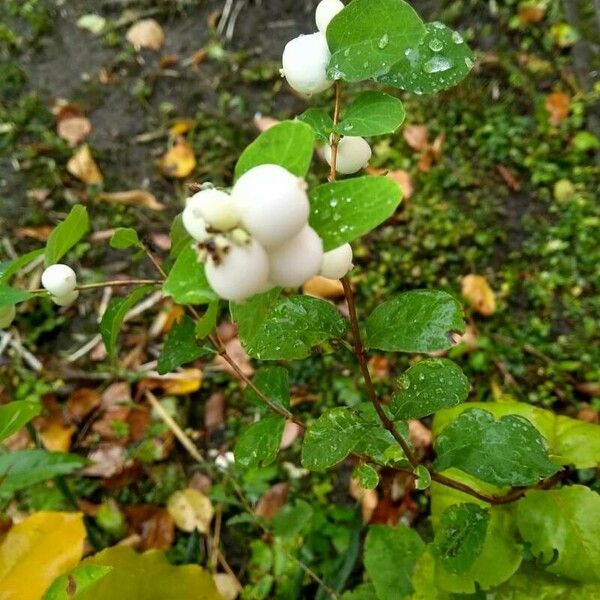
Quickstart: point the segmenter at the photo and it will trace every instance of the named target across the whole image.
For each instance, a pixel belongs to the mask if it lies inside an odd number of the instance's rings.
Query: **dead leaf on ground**
[[[175,524],[170,514],[165,508],[147,504],[131,505],[125,506],[123,511],[132,532],[137,534],[141,537],[140,550],[144,551],[153,549],[162,550],[167,550],[172,546],[175,536]]]
[[[85,183],[91,185],[96,185],[103,182],[103,177],[101,172],[94,160],[88,145],[84,143],[76,152],[67,163],[67,171],[76,178]]]
[[[41,242],[46,242],[50,234],[54,228],[51,226],[43,226],[39,227],[24,227],[18,228],[14,230],[14,234],[16,239],[23,239],[27,238],[34,239]]]
[[[307,295],[323,299],[330,299],[342,297],[344,294],[343,286],[341,281],[327,278],[320,276],[316,276],[306,281],[303,287],[303,293]]]
[[[80,388],[72,393],[67,400],[66,405],[68,413],[72,420],[77,422],[81,422],[92,412],[101,405],[102,399],[98,391],[88,388]]]
[[[521,187],[520,183],[514,174],[508,169],[502,165],[496,165],[496,169],[506,184],[508,188],[515,192],[520,191]]]
[[[188,487],[189,488],[196,490],[205,494],[207,494],[210,489],[212,482],[210,478],[206,475],[198,471],[196,471],[189,480]]]
[[[86,116],[72,116],[66,118],[60,119],[57,124],[57,132],[59,136],[67,141],[71,146],[75,146],[81,143],[88,137],[92,130],[91,122]]]
[[[184,178],[190,175],[196,166],[196,159],[194,151],[190,145],[184,140],[180,138],[165,154],[160,160],[159,166],[163,174],[168,177],[175,178]]]
[[[372,167],[368,167],[366,170],[369,175],[377,175],[379,176],[384,175],[396,182],[402,191],[402,198],[406,201],[414,194],[414,188],[410,174],[406,171],[402,170],[389,170]]]
[[[281,440],[280,445],[280,449],[283,450],[288,448],[292,445],[302,432],[302,428],[297,424],[292,421],[287,421],[285,425],[283,434]]]
[[[132,399],[130,383],[122,382],[117,382],[109,385],[102,394],[102,407],[106,409],[116,405],[129,403]]]
[[[254,124],[257,129],[261,132],[263,132],[280,123],[281,122],[277,119],[257,113],[254,118]]]
[[[587,396],[592,397],[596,397],[600,396],[600,382],[583,382],[575,384],[577,391]]]
[[[549,121],[552,125],[557,126],[568,117],[570,109],[570,99],[568,95],[562,92],[553,92],[546,97],[545,107],[549,114]]]
[[[162,27],[155,19],[143,19],[133,24],[126,33],[126,38],[129,43],[133,45],[136,50],[145,49],[158,50],[163,47],[165,40],[165,35]]]
[[[99,435],[103,440],[115,442],[119,444],[125,444],[128,439],[128,426],[123,430],[122,424],[124,425],[131,409],[124,406],[115,406],[110,408],[103,414],[101,418],[94,422],[92,426],[92,430]]]
[[[387,379],[390,374],[390,366],[389,359],[385,356],[376,354],[370,359],[369,364],[369,370],[375,378],[380,379]]]
[[[57,452],[68,452],[71,446],[72,437],[77,429],[68,422],[63,413],[63,408],[53,396],[47,396],[43,398],[44,412],[40,416],[35,419],[35,425],[39,432],[41,441],[47,450]]]
[[[420,151],[425,150],[428,146],[428,131],[426,125],[406,125],[403,129],[403,136],[408,145],[415,150]]]
[[[274,485],[270,488],[262,495],[257,504],[254,511],[256,516],[266,519],[272,519],[279,511],[283,507],[287,501],[289,490],[289,483],[285,482],[281,482]]]
[[[88,455],[88,459],[91,463],[83,469],[82,474],[92,477],[110,478],[116,476],[124,470],[127,464],[125,451],[122,447],[111,444],[103,444],[97,449],[93,451]]]
[[[217,333],[220,339],[225,343],[235,338],[237,334],[238,329],[236,324],[229,321],[222,321],[217,327]]]
[[[577,419],[590,423],[598,424],[600,420],[598,411],[593,408],[594,407],[588,406],[584,406],[577,414]]]
[[[490,316],[494,314],[496,309],[496,304],[495,295],[485,277],[479,275],[471,274],[462,278],[462,294],[474,310],[485,316]]]
[[[200,388],[202,381],[202,371],[199,369],[185,369],[180,372],[168,375],[161,379],[161,386],[167,394],[178,395],[185,395],[196,391]]]
[[[197,66],[201,64],[205,60],[208,55],[208,51],[202,47],[196,51],[183,62],[183,65],[187,67],[190,66]]]
[[[214,508],[210,499],[204,494],[196,489],[189,488],[176,492],[170,497],[167,503],[167,509],[174,521],[177,527],[183,531],[190,533],[195,530],[205,534],[209,532],[210,524],[214,515]]]
[[[181,136],[189,131],[195,126],[196,122],[195,120],[187,118],[183,118],[177,120],[170,126],[169,131],[173,136]]]
[[[213,578],[217,590],[224,600],[235,600],[243,589],[238,579],[234,575],[227,573],[214,573]]]
[[[99,201],[119,204],[130,205],[143,206],[150,209],[160,211],[164,210],[166,207],[158,201],[154,195],[147,191],[139,189],[135,189],[133,190],[109,193],[104,192],[97,195],[95,199]]]
[[[249,377],[253,375],[254,369],[247,354],[243,348],[239,339],[237,337],[230,340],[225,343],[225,349],[227,353],[237,364],[245,375]],[[214,363],[218,368],[230,374],[234,377],[238,378],[239,376],[225,360],[222,356],[216,356]]]
[[[205,405],[204,424],[206,432],[209,436],[214,433],[224,424],[225,395],[221,392],[214,392],[209,398]]]
[[[362,488],[357,479],[351,478],[349,486],[349,492],[351,496],[360,503],[363,523],[366,524],[370,522],[374,512],[379,502],[379,498],[376,490],[372,489],[370,490]]]
[[[544,19],[546,10],[545,6],[541,3],[529,3],[520,7],[518,11],[518,18],[521,24],[525,25],[532,24],[538,24]]]
[[[432,432],[422,423],[419,420],[411,419],[408,422],[410,440],[415,447],[416,448],[424,452],[430,448],[432,443]]]

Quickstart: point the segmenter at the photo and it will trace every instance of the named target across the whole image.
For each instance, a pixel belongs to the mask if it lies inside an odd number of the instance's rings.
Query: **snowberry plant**
[[[352,244],[391,217],[401,202],[401,190],[391,178],[361,174],[371,158],[369,139],[397,131],[406,115],[398,93],[431,94],[450,88],[467,76],[475,61],[461,34],[438,22],[425,23],[404,0],[323,0],[316,9],[316,31],[290,41],[283,51],[282,74],[297,93],[324,106],[333,95],[332,108],[309,108],[294,120],[279,123],[266,131],[240,155],[229,190],[200,184],[172,225],[170,257],[153,256],[132,229],[117,230],[110,244],[117,249],[138,248],[147,253],[157,269],[157,280],[137,280],[135,290],[110,302],[99,328],[110,357],[118,357],[117,337],[127,310],[157,287],[187,311],[169,333],[158,361],[159,373],[169,373],[190,362],[220,354],[248,387],[248,398],[265,406],[258,420],[244,430],[235,447],[236,469],[250,469],[275,462],[286,423],[293,422],[304,431],[300,462],[305,469],[325,472],[346,460],[362,488],[377,488],[381,468],[406,474],[423,502],[431,502],[431,528],[423,527],[423,536],[405,525],[368,527],[364,547],[364,582],[343,596],[349,599],[449,598],[493,589],[495,598],[535,598],[543,587],[547,598],[560,598],[564,590],[580,590],[580,597],[595,597],[600,587],[600,495],[581,484],[600,461],[600,428],[518,402],[468,403],[470,384],[456,363],[441,357],[466,329],[460,300],[445,291],[413,289],[388,299],[367,315],[360,315],[354,298]],[[73,268],[60,262],[89,229],[85,207],[77,205],[51,235],[45,248],[0,266],[0,326],[10,327],[18,304],[47,296],[60,307],[71,305],[85,289],[133,282],[79,284]],[[361,378],[361,403],[319,408],[320,412],[303,419],[291,409],[286,361],[300,361],[314,354],[344,352],[352,348]],[[414,354],[411,368],[398,376],[392,398],[380,397],[367,366],[369,351]],[[221,343],[214,327],[227,306],[247,354],[264,363],[250,380]],[[317,275],[342,281],[349,318],[326,300],[298,293],[303,284]],[[407,420],[432,417],[435,458],[425,457],[411,443]],[[9,286],[11,278],[43,252],[46,263],[40,290],[28,291]],[[328,182],[308,186],[308,176],[316,150],[330,165]]]

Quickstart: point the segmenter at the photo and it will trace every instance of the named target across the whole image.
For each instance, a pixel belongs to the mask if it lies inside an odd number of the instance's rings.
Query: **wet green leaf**
[[[320,185],[310,191],[311,213],[309,222],[323,240],[325,250],[329,250],[361,237],[381,224],[393,214],[400,202],[402,194],[398,185],[388,177],[364,176]]]
[[[342,121],[338,124],[336,131],[342,135],[353,136],[376,136],[394,132],[403,123],[405,116],[405,110],[400,100],[381,91],[371,90],[360,93],[344,112]]]
[[[164,292],[173,298],[176,303],[187,305],[204,305],[219,300],[211,288],[206,278],[203,264],[199,261],[195,249],[190,246],[186,246],[180,252],[173,267],[169,273],[164,285]]]
[[[427,353],[449,349],[453,344],[452,333],[464,333],[465,325],[461,305],[456,299],[446,292],[433,290],[416,290],[403,293],[377,307],[366,321],[366,346],[386,351],[413,352]]]
[[[60,223],[51,233],[47,241],[45,255],[45,262],[47,266],[57,263],[66,253],[78,243],[87,232],[89,228],[89,219],[87,209],[81,205],[75,205],[63,222]]]
[[[110,241],[110,246],[113,248],[123,250],[139,245],[139,240],[137,232],[131,228],[118,228],[113,234]]]
[[[297,119],[311,126],[317,138],[322,142],[329,142],[330,136],[334,129],[334,126],[332,118],[326,110],[317,108],[310,108],[296,118]]]
[[[290,410],[290,398],[289,379],[288,372],[285,368],[277,366],[265,366],[258,369],[252,380],[255,387],[265,394],[272,402],[279,405],[286,410]],[[246,398],[258,406],[264,407],[264,403],[251,387],[247,387],[245,391]]]
[[[246,467],[253,467],[266,466],[270,464],[276,459],[283,433],[285,424],[285,418],[277,415],[265,416],[259,421],[244,429],[235,446],[234,453],[236,463]]]
[[[369,464],[363,463],[354,468],[352,473],[352,477],[358,480],[361,487],[365,489],[375,489],[379,482],[379,475],[376,469]]]
[[[173,259],[177,258],[182,251],[188,246],[192,246],[193,240],[192,238],[188,233],[183,224],[183,218],[181,212],[173,220],[170,231],[171,245],[169,256]]]
[[[28,400],[12,401],[7,404],[0,406],[0,442],[17,432],[21,428],[41,412],[41,405],[38,401]]]

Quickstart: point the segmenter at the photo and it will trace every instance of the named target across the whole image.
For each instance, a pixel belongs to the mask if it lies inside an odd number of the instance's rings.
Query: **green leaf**
[[[432,414],[443,408],[451,407],[463,402],[467,399],[470,387],[469,381],[460,368],[453,362],[447,359],[425,359],[411,367],[397,379],[395,386],[396,390],[391,405],[391,411],[395,418],[410,419],[419,419]]]
[[[530,545],[532,553],[543,563],[549,564],[546,568],[549,572],[578,581],[600,583],[600,499],[600,495],[586,487],[578,484],[553,490],[530,490],[517,504],[517,526],[522,537]],[[554,551],[558,553],[556,560],[552,562]]]
[[[99,324],[99,330],[108,354],[111,359],[115,359],[117,352],[117,339],[124,319],[128,311],[146,295],[153,289],[152,286],[145,286],[134,289],[128,296],[112,299]]]
[[[113,569],[109,566],[86,565],[82,565],[75,568],[68,573],[62,575],[55,580],[45,593],[42,600],[75,600],[81,598],[82,593],[93,586]]]
[[[287,410],[290,410],[290,394],[289,377],[288,372],[285,368],[277,366],[266,366],[258,369],[253,378],[253,384],[274,403]],[[251,402],[261,407],[264,407],[264,403],[252,388],[248,387],[245,390],[245,397]]]
[[[363,463],[354,468],[352,473],[352,477],[358,480],[361,487],[365,489],[375,489],[379,482],[379,475],[376,469],[369,464]]]
[[[514,402],[470,403],[443,410],[436,413],[433,425],[433,435],[437,435],[463,412],[471,408],[480,408],[492,413],[497,418],[512,414],[520,415],[530,421],[546,439],[554,463],[565,465],[572,465],[579,469],[594,468],[600,463],[600,425],[585,422],[560,415],[556,415],[551,411],[542,409],[526,403]]]
[[[425,26],[415,11],[404,0],[354,0],[334,18],[327,28],[327,40],[332,56],[329,64],[328,75],[334,79],[343,79],[350,82],[361,81],[387,73],[395,62],[404,54],[405,50],[418,44],[425,33]]]
[[[189,316],[184,315],[178,322],[174,324],[166,339],[164,346],[159,356],[157,368],[159,374],[164,375],[172,372],[179,367],[183,365],[194,361],[200,358],[211,356],[215,352],[210,348],[202,347],[197,344],[195,333],[195,323]]]
[[[389,218],[395,211],[401,200],[401,190],[397,184],[389,178],[374,176],[364,176],[324,184],[310,190],[311,213],[309,222],[323,240],[325,251],[330,250],[365,235]]]
[[[9,287],[8,286],[0,285],[0,307],[7,306],[12,306],[33,298],[35,295],[27,291]]]
[[[0,285],[8,284],[9,280],[20,270],[40,256],[44,254],[45,250],[41,248],[25,254],[13,260],[0,262]]]
[[[365,583],[367,584],[362,584],[353,590],[344,593],[341,600],[379,600],[378,596],[373,585],[370,583]]]
[[[461,574],[468,571],[482,551],[486,536],[489,519],[489,511],[474,503],[465,503],[450,506],[442,513],[432,546],[432,552],[438,561],[442,563],[445,569],[454,574]]]
[[[394,528],[382,525],[375,525],[370,527],[365,542],[364,561],[366,570],[376,590],[379,600],[397,600],[408,597],[413,591],[411,580],[416,563],[425,549],[425,545],[417,532],[403,525],[399,525]]]
[[[430,546],[421,555],[416,563],[411,581],[414,591],[409,600],[457,600],[454,596],[440,589],[435,580],[435,561],[431,553]]]
[[[355,136],[376,136],[395,132],[405,119],[405,110],[400,100],[381,91],[372,90],[364,92],[357,96],[344,113],[342,121],[338,124],[336,131],[342,135]]]
[[[188,246],[192,246],[193,240],[192,238],[188,233],[183,224],[183,218],[181,212],[173,220],[170,231],[171,247],[169,256],[174,259],[178,257],[181,252]]]
[[[377,77],[377,82],[420,94],[434,93],[452,87],[465,78],[474,65],[474,55],[459,33],[450,29],[438,21],[426,24],[426,33],[419,43],[408,49],[402,54],[389,72]]]
[[[454,345],[452,333],[464,333],[465,327],[461,305],[456,299],[446,292],[434,290],[416,290],[403,293],[377,307],[366,321],[366,347],[395,352],[426,353],[445,350]]]
[[[66,475],[80,468],[86,464],[86,460],[76,455],[57,452],[50,452],[40,449],[27,449],[12,452],[8,454],[0,455],[0,495],[10,494],[33,485],[60,475]]]
[[[81,594],[80,600],[118,600],[122,599],[165,600],[223,600],[214,585],[211,575],[195,563],[182,566],[174,566],[169,563],[164,553],[160,551],[151,551],[139,554],[129,547],[115,546],[84,560],[81,565],[96,565],[109,566],[113,569],[92,587]]]
[[[415,488],[419,490],[424,490],[430,487],[431,483],[431,474],[429,470],[423,465],[419,465],[415,468],[414,473],[416,478],[415,481]]]
[[[190,246],[186,246],[179,254],[173,267],[168,275],[163,288],[165,293],[173,298],[175,302],[185,305],[198,305],[209,304],[219,299],[211,288],[206,278],[203,264],[198,260],[198,256],[194,248]]]
[[[295,175],[305,177],[308,172],[314,151],[315,135],[311,126],[300,121],[284,121],[265,131],[251,144],[243,151],[235,167],[235,180],[254,167],[264,164],[271,164],[280,165]]]
[[[485,540],[480,554],[466,572],[459,574],[453,573],[445,569],[443,563],[437,562],[435,576],[436,586],[443,590],[458,594],[475,593],[479,588],[487,590],[507,580],[517,571],[522,560],[522,547],[517,541],[517,533],[511,507],[493,506],[455,489],[433,482],[431,486],[431,512],[434,532],[438,532],[441,517],[449,507],[463,503],[474,503],[489,510],[489,519]],[[479,481],[452,468],[446,475],[459,482],[470,486],[483,493],[497,495],[502,491],[497,488]],[[430,600],[426,596],[422,599]]]
[[[14,434],[41,412],[41,403],[31,400],[23,400],[21,401],[12,401],[7,404],[0,406],[0,442]]]
[[[253,467],[266,466],[270,464],[276,459],[283,433],[285,424],[285,418],[277,415],[272,415],[263,418],[244,430],[238,440],[235,446],[234,453],[236,462],[244,467]]]
[[[117,228],[113,234],[110,241],[110,247],[121,250],[130,248],[134,246],[139,246],[139,238],[137,232],[131,228]]]
[[[209,303],[205,312],[199,320],[196,326],[195,334],[198,339],[202,339],[209,335],[214,330],[216,326],[219,313],[219,304],[218,300],[213,302]]]
[[[326,110],[317,108],[310,108],[296,118],[309,125],[313,130],[316,137],[322,142],[328,143],[330,136],[334,130],[334,126],[332,118]]]
[[[89,228],[89,219],[87,209],[81,205],[75,205],[71,210],[66,219],[55,228],[50,235],[47,241],[45,255],[45,262],[47,266],[57,263],[66,253],[78,243],[87,232]]]
[[[438,457],[435,462],[436,470],[442,471],[450,467],[455,467],[484,481],[499,486],[524,486],[536,484],[541,479],[556,473],[558,469],[548,458],[546,442],[535,427],[525,418],[514,415],[507,415],[496,421],[491,413],[480,409],[467,410],[444,429],[437,438],[435,446]]]
[[[341,338],[347,330],[347,324],[337,309],[329,303],[312,297],[298,295],[279,299],[279,290],[254,297],[243,304],[231,304],[232,317],[239,325],[239,337],[246,351],[250,356],[263,360],[293,360],[306,358],[316,348],[333,339]]]
[[[274,535],[282,538],[291,538],[301,533],[305,530],[310,523],[314,514],[314,510],[310,504],[302,500],[298,500],[292,505],[288,504],[283,507],[272,520],[272,526]]]

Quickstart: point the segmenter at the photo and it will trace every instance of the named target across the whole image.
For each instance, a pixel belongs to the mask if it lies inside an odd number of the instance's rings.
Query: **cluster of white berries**
[[[264,164],[253,168],[241,176],[229,194],[212,188],[203,190],[188,199],[183,214],[183,225],[196,242],[200,260],[204,261],[207,280],[215,292],[223,299],[241,302],[256,294],[265,292],[275,286],[298,287],[317,274],[330,278],[341,278],[352,268],[352,250],[348,244],[324,253],[322,240],[308,224],[309,204],[305,181],[278,165]]]
[[[75,302],[79,296],[79,292],[76,288],[77,284],[76,274],[72,268],[64,264],[54,264],[45,269],[41,279],[42,285],[50,294],[54,303],[63,307],[68,306]]]
[[[315,18],[318,31],[309,35],[301,35],[288,42],[284,50],[282,60],[282,74],[293,89],[302,95],[308,97],[326,90],[335,83],[327,77],[327,69],[331,56],[326,37],[326,30],[332,19],[344,8],[344,4],[339,0],[322,0],[317,6]],[[354,136],[346,136],[341,139],[338,146],[336,161],[336,170],[339,174],[348,175],[355,173],[367,166],[373,152],[365,138]],[[327,143],[323,149],[323,154],[330,167],[332,162],[332,147]]]

